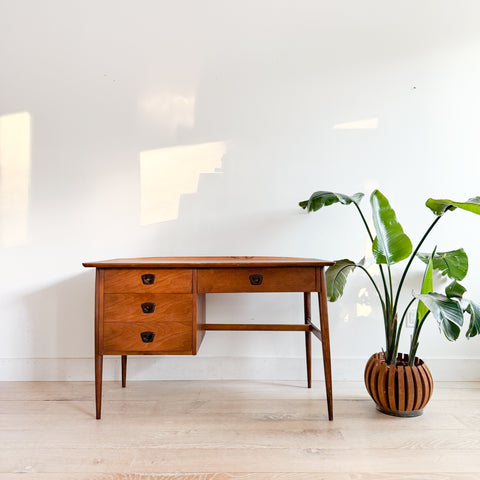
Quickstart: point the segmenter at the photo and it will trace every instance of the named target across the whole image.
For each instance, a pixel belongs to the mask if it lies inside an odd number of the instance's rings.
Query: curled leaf
[[[445,275],[451,279],[462,280],[466,275],[468,271],[468,257],[463,248],[446,252],[437,252],[433,257],[433,268],[440,271],[442,275]],[[425,263],[429,263],[430,255],[425,253],[418,253],[417,257]]]
[[[462,308],[457,300],[448,298],[447,296],[436,293],[429,293],[416,296],[419,300],[423,302],[430,311],[437,322],[439,328],[444,334],[448,340],[453,341],[457,339],[460,333],[460,329],[463,324],[463,312]]]
[[[466,292],[466,288],[464,287],[455,280],[453,280],[445,289],[445,293],[447,297],[452,298],[462,299],[464,293]]]
[[[466,310],[470,315],[470,323],[466,335],[468,338],[472,338],[480,333],[480,305],[477,303],[469,300]]]
[[[466,202],[456,202],[451,200],[445,199],[434,199],[430,198],[426,201],[426,205],[435,215],[440,216],[444,214],[448,210],[454,210],[458,208],[478,214],[480,214],[480,196],[476,196],[467,200]]]
[[[326,191],[317,191],[312,194],[309,199],[301,202],[299,202],[299,206],[305,209],[309,212],[318,210],[325,206],[328,206],[336,203],[340,203],[346,205],[353,203],[359,204],[364,195],[363,193],[357,193],[351,196],[343,194]]]
[[[325,275],[327,290],[327,297],[330,302],[334,302],[343,295],[343,291],[346,284],[347,278],[357,265],[356,263],[348,259],[344,259],[336,261],[335,265],[331,266],[326,270]],[[358,265],[363,265],[363,258],[362,260]]]

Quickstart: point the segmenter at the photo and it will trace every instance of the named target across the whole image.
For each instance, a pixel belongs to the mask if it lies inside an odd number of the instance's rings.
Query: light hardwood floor
[[[0,382],[0,480],[32,479],[47,480],[179,480],[367,480],[440,480],[445,479],[474,480],[480,479],[480,383],[437,383],[433,398],[421,417],[404,419],[379,414],[360,383],[334,383],[334,422],[327,421],[324,385],[317,381],[309,391],[302,382],[214,381],[131,382],[123,390],[119,382],[104,382],[103,420],[94,419],[93,382]]]

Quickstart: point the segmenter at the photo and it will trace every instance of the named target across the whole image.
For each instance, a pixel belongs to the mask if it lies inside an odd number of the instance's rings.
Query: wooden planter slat
[[[398,373],[398,394],[397,392],[398,398],[398,407],[397,407],[399,411],[404,411],[406,407],[405,398],[405,376],[404,367],[399,365],[397,369]]]
[[[388,368],[388,379],[387,377],[388,385],[388,400],[389,408],[393,410],[397,410],[397,403],[396,382],[395,383],[396,375],[396,369],[392,368]]]
[[[412,368],[409,366],[405,366],[405,374],[406,386],[405,390],[406,394],[406,406],[405,410],[408,411],[414,410],[413,409],[415,398],[415,389],[412,371]]]
[[[374,368],[370,377],[370,383],[371,393],[372,397],[376,403],[380,402],[378,395],[378,379],[380,371],[380,369],[376,368],[377,369]]]
[[[378,396],[380,404],[388,406],[388,398],[387,394],[388,386],[388,365],[384,362],[379,364],[379,368],[378,381],[377,385],[378,387]]]
[[[415,410],[419,410],[420,409],[423,402],[424,390],[424,389],[422,385],[422,380],[418,368],[412,368],[412,372],[414,380],[415,386],[415,400],[413,409]]]
[[[371,378],[374,366],[374,362],[368,362],[365,369],[364,378],[366,387],[369,394],[373,399],[373,395],[371,387]]]
[[[423,409],[430,398],[433,392],[432,391],[433,381],[430,385],[430,380],[426,370],[425,365],[421,365],[417,368],[419,368],[419,372],[421,377],[424,393],[422,401],[420,408]]]

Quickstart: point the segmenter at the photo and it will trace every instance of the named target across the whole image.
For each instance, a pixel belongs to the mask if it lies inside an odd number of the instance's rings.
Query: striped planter
[[[365,384],[370,395],[375,402],[379,411],[390,415],[406,417],[411,417],[421,415],[433,392],[433,378],[428,368],[421,359],[416,358],[414,367],[408,367],[408,354],[398,354],[396,365],[386,365],[384,353],[376,353],[369,358],[365,370]]]

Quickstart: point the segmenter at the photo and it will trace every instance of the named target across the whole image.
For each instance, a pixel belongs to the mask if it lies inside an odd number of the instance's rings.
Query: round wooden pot
[[[433,392],[433,379],[429,370],[422,360],[416,357],[414,367],[408,367],[408,354],[398,354],[396,365],[386,365],[384,353],[376,353],[369,358],[365,370],[365,384],[370,395],[375,402],[379,411],[391,415],[405,417],[411,417],[421,415]]]

